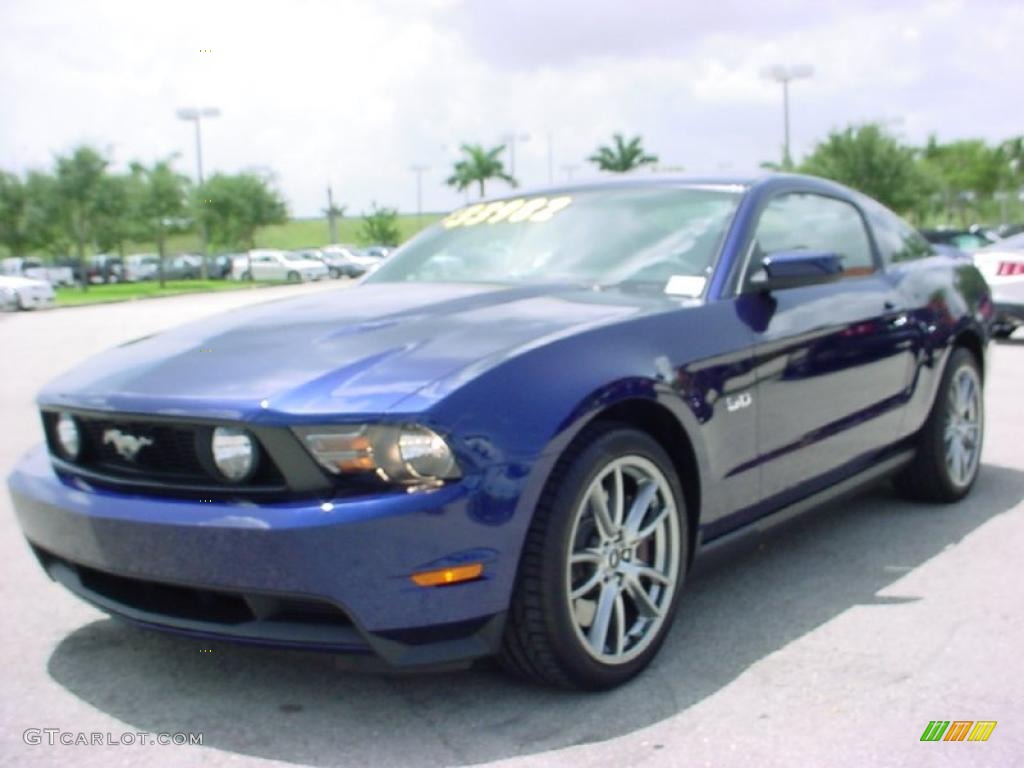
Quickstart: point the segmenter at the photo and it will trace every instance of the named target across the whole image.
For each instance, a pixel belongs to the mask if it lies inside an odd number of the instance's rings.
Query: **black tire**
[[[980,456],[984,434],[984,402],[981,375],[977,360],[970,351],[962,347],[957,347],[952,351],[941,380],[932,409],[918,437],[916,451],[913,461],[893,480],[900,495],[911,500],[938,503],[949,503],[957,501],[967,495],[976,480],[980,466]],[[980,426],[976,442],[978,458],[973,461],[973,468],[966,482],[957,482],[947,462],[945,439],[946,430],[953,416],[950,411],[949,403],[951,391],[958,376],[965,370],[972,373],[979,389],[978,416]]]
[[[299,273],[295,271],[289,271],[286,278],[288,282],[301,282],[301,277]]]
[[[661,446],[647,434],[616,423],[598,423],[584,430],[560,459],[540,499],[524,545],[499,660],[504,669],[535,682],[570,689],[603,690],[623,684],[643,670],[655,656],[671,626],[682,589],[688,561],[689,535],[683,494],[673,464]],[[675,505],[678,527],[677,577],[660,625],[652,629],[652,638],[644,650],[633,659],[615,664],[602,663],[587,651],[578,633],[566,588],[566,571],[577,510],[591,484],[614,459],[638,456],[653,463],[668,482]]]
[[[241,274],[240,279],[243,281],[250,281],[252,280],[252,276],[250,271],[246,271]]]

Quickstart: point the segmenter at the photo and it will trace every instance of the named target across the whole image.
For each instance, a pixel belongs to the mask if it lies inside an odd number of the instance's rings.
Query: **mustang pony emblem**
[[[103,432],[102,440],[104,445],[108,444],[112,444],[119,455],[129,461],[134,461],[137,455],[142,448],[152,445],[154,441],[150,438],[145,436],[139,437],[121,432],[119,429],[108,429]]]

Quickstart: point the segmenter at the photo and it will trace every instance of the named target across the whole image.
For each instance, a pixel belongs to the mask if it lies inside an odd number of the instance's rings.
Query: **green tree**
[[[5,172],[0,172],[0,243],[6,247],[12,256],[24,256],[31,243],[28,222],[28,195],[25,185],[18,176]]]
[[[398,246],[400,238],[398,223],[398,212],[395,208],[379,207],[373,202],[371,212],[363,216],[362,228],[360,232],[360,240],[366,244],[379,244],[389,246]]]
[[[927,180],[917,166],[914,149],[903,145],[875,123],[866,123],[831,132],[825,140],[819,143],[800,166],[800,171],[831,179],[852,187],[878,200],[896,211],[906,212],[916,207],[927,189]]]
[[[44,251],[54,256],[67,256],[72,246],[72,241],[64,219],[64,207],[59,195],[57,179],[52,175],[38,171],[30,171],[27,176],[24,185],[26,196],[26,229],[30,244],[33,249]]]
[[[211,243],[220,247],[250,249],[255,248],[255,233],[260,227],[284,223],[287,219],[287,207],[277,192],[263,176],[252,173],[243,173],[235,175],[216,174],[195,190],[192,203],[196,219],[205,225]]]
[[[123,258],[126,240],[141,239],[141,233],[133,210],[135,202],[132,198],[134,178],[126,175],[106,175],[102,179],[97,191],[96,200],[96,218],[93,235],[98,250],[102,252],[116,252]]]
[[[638,135],[626,141],[621,133],[614,133],[612,145],[602,145],[598,147],[594,154],[589,157],[588,161],[598,166],[599,170],[618,173],[623,173],[631,171],[643,165],[657,163],[659,158],[655,155],[647,154],[642,147],[642,138]]]
[[[465,157],[455,162],[452,175],[447,179],[446,184],[462,192],[474,184],[478,185],[480,197],[484,197],[486,182],[493,179],[502,180],[514,188],[518,185],[517,181],[505,171],[500,155],[506,149],[503,144],[488,150],[479,144],[461,144],[461,151]]]
[[[1005,175],[1001,155],[998,149],[989,146],[982,140],[972,139],[941,143],[932,134],[921,154],[922,167],[937,188],[944,215],[949,218],[958,213],[962,225],[967,224],[969,210],[992,197],[999,187]]]
[[[56,189],[61,208],[61,220],[75,246],[77,259],[84,275],[86,246],[93,241],[97,222],[101,215],[98,208],[98,200],[108,162],[99,152],[89,146],[80,146],[73,151],[71,155],[58,157],[56,161]],[[83,291],[88,288],[88,280],[82,280]]]
[[[150,168],[138,163],[132,163],[133,208],[140,235],[148,239],[153,239],[157,246],[159,261],[159,281],[162,288],[165,283],[166,241],[168,234],[180,228],[188,210],[187,206],[189,181],[185,176],[178,173],[172,168],[170,159],[154,163]]]

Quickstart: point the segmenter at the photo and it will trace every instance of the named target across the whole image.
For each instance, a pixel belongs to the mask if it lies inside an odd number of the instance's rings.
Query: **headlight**
[[[251,436],[244,430],[227,427],[217,427],[213,432],[211,443],[211,450],[214,463],[220,473],[230,482],[239,482],[250,477],[255,467],[256,457],[256,446]]]
[[[81,443],[80,436],[77,424],[73,416],[65,411],[58,416],[56,423],[56,437],[59,448],[64,457],[70,460],[77,459],[80,451]]]
[[[460,477],[461,473],[449,446],[442,437],[428,428],[418,425],[336,425],[320,427],[302,427],[293,429],[319,464],[333,474],[375,473],[385,481],[409,485],[432,484]]]

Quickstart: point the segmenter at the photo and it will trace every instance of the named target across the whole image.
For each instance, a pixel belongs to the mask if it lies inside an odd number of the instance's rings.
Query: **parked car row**
[[[258,248],[249,252],[221,254],[207,259],[207,275],[214,279],[295,280],[316,280],[325,278],[356,278],[374,270],[391,251],[385,246],[372,246],[364,250],[351,245],[333,244],[322,248],[291,251]],[[101,284],[155,280],[160,277],[160,263],[158,253],[140,253],[123,257],[107,254],[87,256],[83,264],[71,257],[58,258],[53,265],[46,265],[38,258],[10,257],[0,261],[0,275],[41,280],[55,287],[84,283]],[[199,279],[202,274],[202,256],[187,253],[166,257],[163,266],[163,278],[171,280]]]
[[[38,258],[4,258],[0,264],[0,312],[51,307],[55,302],[55,287],[85,283],[100,284],[157,280],[161,274],[158,254],[142,253],[122,257],[105,254],[91,255],[82,263],[70,258],[58,259],[53,266],[44,265]],[[257,249],[248,252],[216,255],[207,259],[207,273],[209,278],[264,281],[314,281],[330,278],[358,278],[375,270],[391,252],[384,246],[374,246],[364,250],[348,245],[334,244],[323,248],[292,251]],[[164,259],[163,274],[166,280],[199,279],[202,274],[202,257],[194,254],[180,254]]]
[[[350,245],[333,244],[320,249],[306,249],[291,251],[268,249],[258,249],[233,256],[230,274],[232,278],[242,280],[277,280],[300,281],[347,277],[356,278],[373,271],[380,265],[389,251],[382,247],[374,247],[374,255]]]

